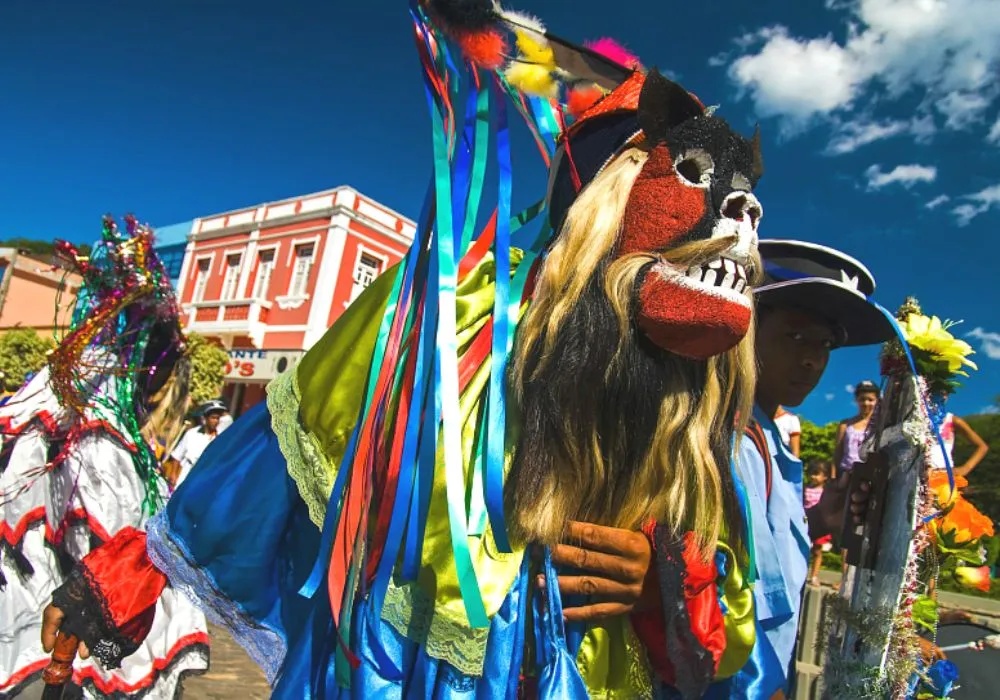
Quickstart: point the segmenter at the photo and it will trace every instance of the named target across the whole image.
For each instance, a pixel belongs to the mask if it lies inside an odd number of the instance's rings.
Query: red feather
[[[637,69],[641,68],[641,64],[637,56],[632,53],[617,41],[610,38],[601,38],[596,40],[585,42],[585,45],[592,50],[621,65],[630,68]]]

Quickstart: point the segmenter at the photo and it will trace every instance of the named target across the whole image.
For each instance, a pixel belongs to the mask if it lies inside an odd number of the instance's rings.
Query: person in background
[[[180,486],[204,451],[220,432],[218,428],[220,417],[228,411],[225,404],[217,400],[213,400],[204,404],[200,409],[201,417],[201,425],[187,431],[172,452],[164,468],[165,473],[175,489]]]
[[[220,433],[224,432],[227,428],[231,426],[234,420],[224,399],[220,398],[216,400],[216,401],[226,407],[225,412],[220,416],[218,424],[217,432]]]
[[[947,452],[947,463],[951,463],[957,476],[965,477],[979,464],[989,451],[989,445],[962,419],[947,411],[942,420],[940,430],[941,437]],[[955,466],[952,457],[956,431],[972,444],[976,450],[962,466]],[[930,458],[932,469],[946,469],[945,455],[939,443],[931,447]],[[945,394],[943,403],[947,401],[949,395]]]
[[[800,457],[800,448],[801,426],[800,420],[797,415],[787,411],[782,407],[779,406],[775,421],[783,442],[796,457]]]
[[[816,460],[809,463],[807,470],[807,484],[804,490],[804,506],[808,516],[808,511],[819,503],[826,483],[832,475],[832,463],[827,460]],[[832,549],[832,535],[826,535],[815,540],[812,547],[812,559],[809,571],[809,580],[812,586],[820,586],[819,573],[822,563],[822,554]]]
[[[858,414],[851,418],[843,420],[838,427],[837,442],[834,454],[834,460],[837,470],[834,476],[850,472],[854,464],[860,461],[859,452],[870,420],[878,403],[880,394],[878,386],[873,381],[865,380],[858,383],[854,390],[855,401],[858,408]]]

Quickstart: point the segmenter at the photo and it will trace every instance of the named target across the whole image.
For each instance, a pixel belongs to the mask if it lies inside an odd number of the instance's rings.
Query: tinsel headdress
[[[83,256],[75,246],[65,241],[56,241],[55,252],[63,267],[82,277],[69,329],[48,358],[48,383],[62,410],[58,428],[61,450],[39,471],[39,475],[57,468],[78,446],[80,439],[94,428],[106,431],[110,437],[126,442],[137,472],[146,486],[144,507],[150,514],[158,508],[160,491],[155,456],[140,431],[150,409],[148,399],[164,385],[183,350],[184,338],[179,323],[177,302],[164,267],[155,250],[152,228],[139,224],[134,216],[125,216],[123,231],[110,216],[105,216],[100,240],[95,244],[89,257]]]

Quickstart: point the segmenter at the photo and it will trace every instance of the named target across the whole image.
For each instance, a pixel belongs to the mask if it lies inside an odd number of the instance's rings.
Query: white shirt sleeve
[[[801,423],[799,417],[794,414],[788,414],[786,428],[789,436],[792,436],[801,434]]]
[[[173,459],[179,462],[183,463],[185,457],[188,451],[188,445],[190,433],[190,430],[185,432],[181,439],[175,447],[170,456]]]

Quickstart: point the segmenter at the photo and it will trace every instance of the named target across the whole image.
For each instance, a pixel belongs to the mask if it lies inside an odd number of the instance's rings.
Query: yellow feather
[[[547,70],[551,70],[555,68],[555,62],[554,53],[544,38],[538,35],[525,31],[515,30],[516,42],[524,60],[528,62],[545,66]]]
[[[552,99],[558,96],[558,84],[553,78],[548,67],[529,63],[521,63],[515,62],[508,67],[505,73],[508,82],[516,88],[527,94],[545,97]]]

